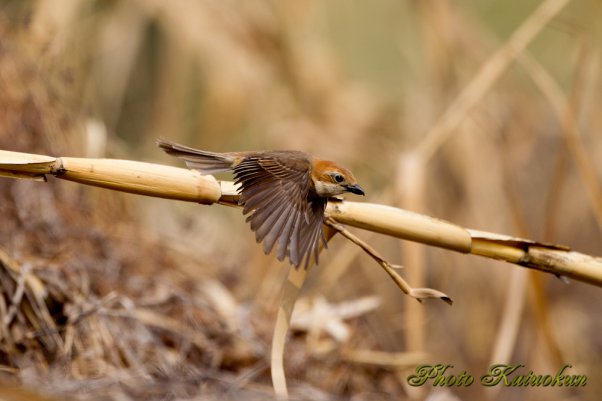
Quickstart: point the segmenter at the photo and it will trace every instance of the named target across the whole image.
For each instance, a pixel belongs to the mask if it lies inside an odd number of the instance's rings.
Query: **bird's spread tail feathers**
[[[184,160],[189,168],[198,170],[205,174],[211,174],[228,171],[232,168],[235,161],[234,157],[226,153],[217,153],[199,150],[175,143],[162,139],[157,139],[157,145],[168,154],[175,156]]]

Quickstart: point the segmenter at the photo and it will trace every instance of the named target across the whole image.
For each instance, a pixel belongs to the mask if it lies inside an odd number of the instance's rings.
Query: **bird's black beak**
[[[346,191],[359,195],[361,195],[365,196],[365,192],[364,191],[358,184],[353,184],[355,185],[345,185]]]

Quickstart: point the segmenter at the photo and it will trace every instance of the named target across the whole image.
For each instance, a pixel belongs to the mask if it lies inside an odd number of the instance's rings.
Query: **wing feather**
[[[255,233],[257,242],[263,242],[264,251],[269,254],[277,243],[276,257],[281,260],[287,257],[297,269],[304,261],[307,268],[312,257],[317,261],[320,240],[324,238],[322,224],[326,201],[320,198],[313,200],[309,205],[309,183],[311,171],[311,162],[305,154],[298,152],[271,152],[270,156],[265,153],[247,156],[234,169],[236,182],[241,185],[240,195],[240,203],[244,205],[243,212]]]
[[[259,235],[264,235],[264,251],[267,253],[271,252],[276,242],[281,235],[286,222],[289,216],[286,212],[286,207],[283,206],[278,212],[273,214],[278,217],[273,219],[273,223],[271,226],[267,223],[262,226],[258,231]],[[265,232],[259,233],[259,230],[263,229],[265,226]]]
[[[199,170],[205,174],[233,170],[236,183],[241,186],[239,203],[243,206],[243,213],[255,234],[257,242],[263,242],[264,253],[270,253],[276,245],[276,256],[280,261],[287,257],[297,269],[304,261],[306,268],[312,259],[317,263],[321,240],[326,245],[323,227],[322,228],[326,200],[322,198],[312,198],[309,189],[312,164],[308,156],[301,152],[289,151],[214,153],[191,148],[160,139],[156,142],[167,153],[184,159],[188,167]]]
[[[322,199],[312,201],[311,208],[310,207],[311,212],[307,214],[309,221],[309,223],[303,227],[301,234],[301,243],[304,246],[301,253],[305,261],[305,267],[307,268],[312,257],[312,252],[317,265],[318,262],[319,248],[319,243],[324,237],[323,229],[322,225],[323,221],[323,217],[317,218],[319,216],[323,216],[324,213],[325,203]],[[326,246],[326,242],[324,240],[324,246]]]
[[[288,213],[286,218],[286,222],[283,226],[281,233],[278,239],[278,245],[276,253],[278,260],[282,260],[290,254],[288,252],[291,233],[296,218],[295,214]]]
[[[274,232],[279,227],[276,227],[276,223],[282,215],[288,215],[288,207],[285,202],[280,199],[275,199],[272,207],[265,209],[269,211],[264,213],[260,218],[258,215],[260,221],[257,222],[256,231],[257,236],[264,239],[266,235],[270,232]]]

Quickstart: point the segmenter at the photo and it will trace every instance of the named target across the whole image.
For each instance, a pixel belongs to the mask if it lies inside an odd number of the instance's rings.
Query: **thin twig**
[[[373,248],[368,244],[357,237],[350,232],[343,226],[330,217],[325,218],[325,224],[332,228],[360,247],[376,261],[387,273],[405,294],[414,298],[421,303],[422,299],[431,298],[438,298],[451,305],[453,302],[449,296],[437,290],[426,288],[413,288],[394,270],[402,267],[400,266],[391,264],[385,259]]]

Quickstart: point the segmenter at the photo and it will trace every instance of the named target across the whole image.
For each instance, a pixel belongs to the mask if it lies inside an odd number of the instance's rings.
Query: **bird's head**
[[[354,176],[349,170],[330,161],[318,160],[313,163],[312,176],[311,176],[317,195],[321,197],[331,197],[348,192],[360,195],[365,195],[364,191],[358,184]]]

